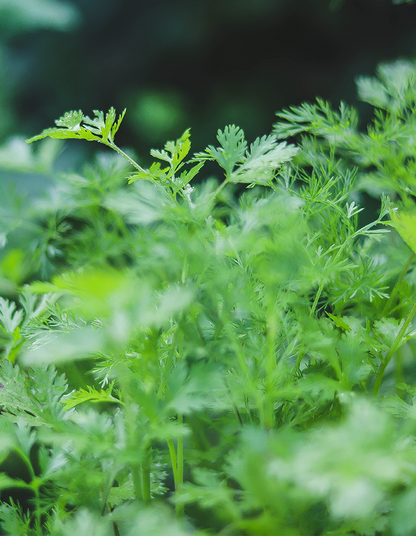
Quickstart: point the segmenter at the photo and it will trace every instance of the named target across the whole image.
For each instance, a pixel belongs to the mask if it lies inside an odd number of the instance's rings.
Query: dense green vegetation
[[[12,192],[0,212],[2,243],[0,317],[2,363],[0,373],[0,533],[12,536],[92,534],[98,536],[214,534],[227,535],[409,535],[415,532],[416,465],[415,360],[413,317],[415,306],[415,154],[416,64],[400,61],[380,66],[377,78],[358,79],[359,98],[375,107],[373,120],[366,131],[359,130],[357,112],[343,103],[335,110],[322,100],[280,112],[272,133],[248,143],[241,129],[231,124],[218,132],[217,143],[192,156],[190,131],[151,154],[155,162],[146,170],[114,142],[124,114],[94,112],[93,119],[79,111],[66,113],[53,127],[34,137],[26,157],[39,164],[56,154],[49,138],[93,140],[106,146],[82,172],[61,174],[45,194],[27,200]],[[360,207],[364,195],[374,200],[375,216]]]

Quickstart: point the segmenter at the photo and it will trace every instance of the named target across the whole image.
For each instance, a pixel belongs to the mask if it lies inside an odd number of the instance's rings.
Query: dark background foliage
[[[12,134],[32,135],[53,123],[65,111],[78,108],[90,114],[93,109],[128,108],[127,118],[118,138],[120,144],[132,146],[141,155],[147,155],[149,147],[162,145],[168,138],[177,137],[188,127],[192,127],[194,149],[199,150],[213,141],[216,130],[228,123],[239,124],[246,132],[249,140],[270,131],[277,109],[322,97],[337,105],[341,99],[356,105],[354,78],[359,75],[372,75],[378,63],[404,57],[413,58],[416,47],[416,5],[407,3],[395,5],[389,0],[156,0],[72,0],[66,3],[55,0],[0,0],[2,73],[0,136],[4,139]],[[86,155],[74,144],[71,150],[73,160]],[[53,6],[62,8],[53,21],[47,14]],[[27,12],[28,4],[39,7],[37,18]]]

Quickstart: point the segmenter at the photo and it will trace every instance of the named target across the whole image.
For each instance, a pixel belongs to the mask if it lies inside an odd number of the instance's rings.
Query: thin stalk
[[[107,480],[104,486],[103,492],[103,496],[102,500],[103,506],[101,512],[101,513],[102,518],[105,514],[105,512],[107,507],[109,511],[111,511],[108,504],[108,499],[115,480],[118,471],[117,470],[110,473],[109,474]]]
[[[34,499],[35,511],[34,515],[35,519],[35,528],[36,536],[42,536],[43,533],[42,528],[41,512],[42,512],[40,492],[40,488],[43,482],[41,478],[34,476],[29,486],[28,487],[33,491],[35,495]],[[25,458],[27,457],[21,452]],[[32,474],[34,474],[32,467]]]
[[[238,420],[240,425],[243,426],[243,423],[241,415],[237,406],[234,400],[234,398],[231,390],[227,382],[225,380],[225,382],[227,386],[227,390],[229,394],[233,410]]]
[[[35,509],[35,526],[36,536],[42,536],[41,512],[41,508],[40,487],[43,481],[35,475],[34,469],[29,457],[25,453],[24,451],[19,448],[15,452],[19,455],[21,460],[24,462],[28,469],[30,474],[30,483],[18,487],[22,488],[31,489],[35,495],[34,499]]]
[[[181,491],[183,484],[184,462],[184,458],[183,437],[179,435],[177,442],[177,486],[176,491]],[[181,504],[176,507],[177,516],[181,518],[184,516],[184,506],[185,505]],[[178,413],[178,421],[181,425],[183,422],[183,415]]]
[[[21,448],[16,448],[15,451],[24,462],[30,474],[31,482],[35,481],[36,477],[32,464],[29,458],[24,452]]]
[[[170,455],[171,463],[173,473],[175,489],[176,492],[177,486],[177,477],[178,479],[177,472],[177,460],[175,448],[174,444],[172,439],[168,439],[167,442]]]
[[[381,313],[382,317],[386,316],[389,306],[392,302],[396,296],[398,291],[398,288],[406,275],[415,256],[415,252],[412,252],[408,260],[394,286],[389,298],[386,301],[383,309]]]
[[[139,171],[143,173],[147,172],[129,156],[116,145],[112,143],[103,143],[106,145],[117,152],[118,153],[124,158],[134,167]]]
[[[229,182],[229,178],[227,177],[217,188],[213,193],[212,196],[212,200],[214,200],[218,195],[225,187]]]
[[[148,445],[146,448],[141,466],[142,466],[142,498],[145,503],[150,503],[151,499],[151,472],[152,450],[152,446]]]
[[[127,442],[130,449],[137,449],[136,426],[137,415],[133,408],[134,408],[132,397],[130,395],[130,388],[129,381],[126,376],[125,372],[122,368],[119,376],[119,380],[121,388],[120,391],[120,402],[124,405],[126,413],[126,424]],[[132,461],[130,465],[133,484],[134,493],[136,501],[141,501],[143,497],[141,470],[141,465],[139,461]]]
[[[324,287],[325,286],[321,284],[319,287],[314,300],[310,314],[311,318],[315,313],[316,309],[321,295]]]
[[[403,396],[403,391],[398,387],[399,385],[403,380],[403,347],[401,347],[397,350],[395,358],[395,375],[396,393],[399,397]]]
[[[241,375],[242,374],[247,374],[248,373],[244,350],[244,344],[237,340],[235,334],[231,328],[229,322],[221,316],[221,323],[228,335],[234,349]],[[228,387],[229,392],[236,416],[241,426],[245,425],[244,424],[240,412],[233,398],[231,389]],[[249,408],[249,404],[248,397],[244,394],[245,402],[245,406],[246,412],[249,416],[251,422],[252,418]],[[259,403],[258,406],[261,417],[262,422],[264,422],[264,413],[263,408],[261,403]]]
[[[398,348],[413,318],[416,313],[416,300],[415,300],[404,321],[389,351],[382,362],[378,373],[376,379],[373,390],[373,395],[375,396],[378,394],[382,381],[385,370],[392,357]]]
[[[40,488],[44,481],[39,477],[36,476],[31,462],[28,456],[20,448],[16,448],[14,452],[17,454],[26,465],[28,469],[30,474],[30,479],[28,483],[22,480],[17,480],[14,486],[23,490],[29,490],[34,493],[35,497],[34,498],[35,510],[34,515],[36,536],[42,536],[41,515],[41,507]]]
[[[273,428],[274,419],[273,402],[272,398],[273,392],[274,380],[276,364],[275,346],[276,338],[276,327],[277,322],[276,315],[273,311],[269,316],[267,324],[267,332],[266,337],[267,343],[266,366],[266,391],[265,395],[263,423],[262,422],[263,427],[269,430]]]
[[[183,485],[183,438],[178,436],[177,444],[177,448],[175,451],[175,446],[172,439],[168,439],[167,442],[170,455],[171,463],[174,479],[175,492],[180,491]],[[179,504],[175,505],[176,513],[178,518],[182,518],[184,515],[184,506]],[[178,416],[178,422],[183,423],[183,417],[180,413]]]
[[[43,530],[42,532],[41,515],[41,503],[39,490],[38,486],[36,486],[35,493],[35,500],[34,498],[36,513],[35,511],[36,519],[36,535],[38,536],[42,536]]]

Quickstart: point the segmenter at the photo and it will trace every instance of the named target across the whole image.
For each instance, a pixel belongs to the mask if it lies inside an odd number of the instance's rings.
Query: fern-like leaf
[[[110,384],[109,389],[105,390],[104,389],[98,390],[90,386],[88,386],[87,390],[81,389],[72,392],[62,398],[62,402],[67,410],[75,407],[80,404],[84,402],[88,402],[99,403],[105,402],[116,403],[121,403],[118,399],[111,394],[113,384]]]
[[[64,411],[59,401],[67,390],[67,384],[64,376],[60,376],[53,367],[42,367],[25,374],[18,366],[4,360],[0,369],[0,405],[3,415],[13,422],[24,422],[32,426],[52,426],[62,419]]]
[[[287,145],[286,142],[281,143],[277,143],[277,138],[273,135],[258,138],[251,144],[250,149],[245,155],[242,160],[242,164],[231,174],[231,182],[258,184],[268,184],[273,177],[277,169],[290,160],[297,154],[298,150],[294,145]]]
[[[237,164],[242,161],[247,148],[247,143],[245,140],[244,133],[242,129],[234,125],[230,125],[225,127],[224,131],[218,130],[217,139],[220,144],[220,147],[208,146],[204,152],[195,154],[194,160],[199,162],[209,160],[216,161],[226,172],[226,176],[229,177]]]
[[[120,126],[125,114],[125,109],[117,120],[115,108],[111,108],[104,118],[104,113],[101,111],[94,110],[95,117],[91,119],[83,114],[82,110],[66,112],[60,119],[55,121],[57,127],[53,128],[45,129],[42,133],[27,140],[27,144],[48,137],[55,139],[83,139],[89,141],[96,141],[111,146],[114,144],[114,137]]]

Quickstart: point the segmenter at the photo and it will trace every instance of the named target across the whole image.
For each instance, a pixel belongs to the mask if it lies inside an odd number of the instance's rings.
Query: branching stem
[[[124,158],[134,167],[140,172],[145,173],[145,170],[138,164],[127,154],[123,151],[116,145],[114,143],[106,142],[107,143],[101,142],[103,143],[109,147],[114,150]]]

